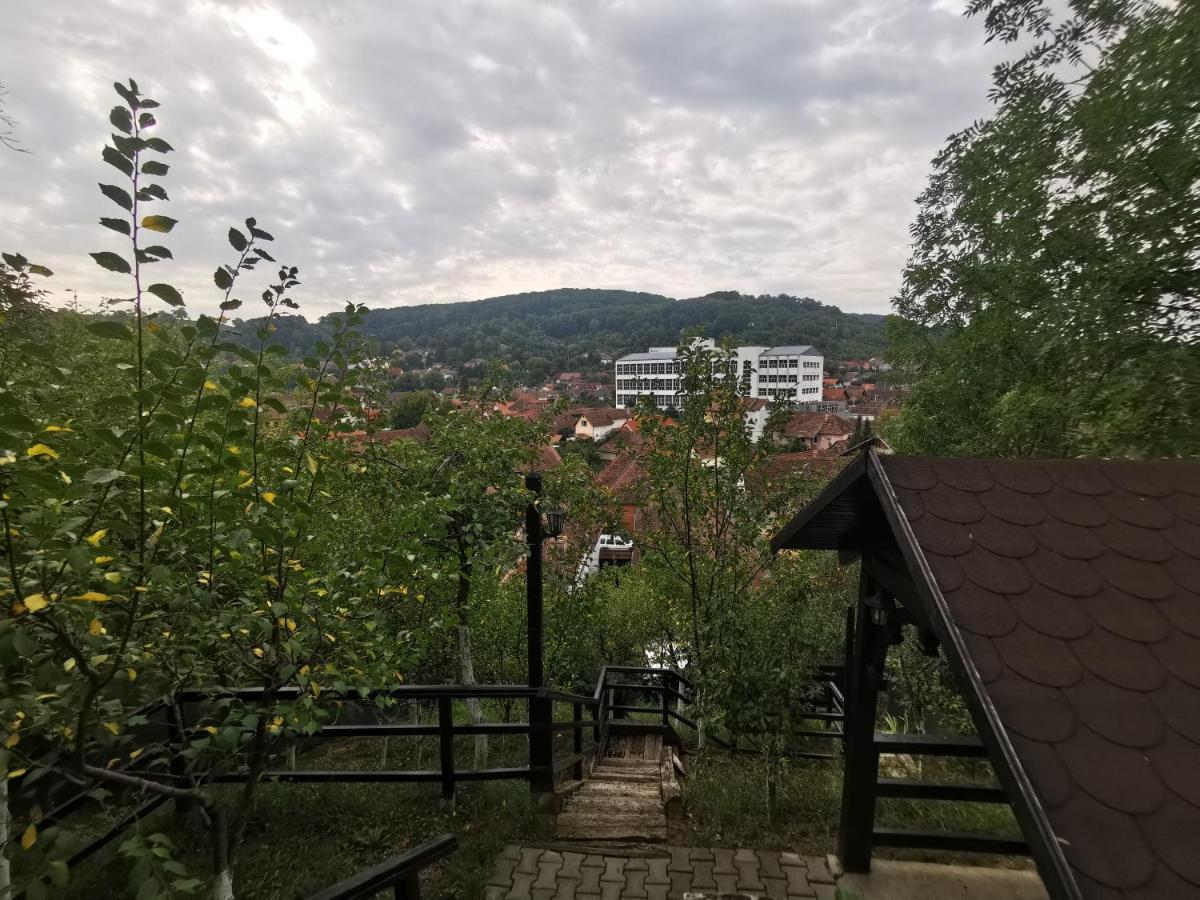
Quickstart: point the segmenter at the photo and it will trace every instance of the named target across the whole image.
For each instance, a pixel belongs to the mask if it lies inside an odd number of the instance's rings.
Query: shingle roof
[[[1085,896],[1200,897],[1200,563],[1200,463],[1112,461],[984,461],[890,457],[881,461],[974,663],[1073,867]]]
[[[875,495],[886,501],[890,489],[903,516],[891,530],[923,559],[969,660],[1085,898],[1200,897],[1200,461],[979,460],[872,456],[887,481],[875,483]],[[791,542],[806,526],[815,529],[807,545],[844,542],[858,525],[845,518],[844,500],[815,501],[806,520],[778,535],[776,546],[802,546]],[[830,492],[850,496],[847,483]]]

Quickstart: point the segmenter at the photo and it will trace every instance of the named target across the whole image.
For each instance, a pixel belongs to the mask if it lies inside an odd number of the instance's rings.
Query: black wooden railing
[[[458,846],[457,837],[447,834],[424,843],[400,855],[359,873],[312,896],[308,900],[366,900],[387,889],[392,888],[396,900],[420,900],[421,893],[419,876],[423,869],[454,852]]]
[[[893,734],[875,734],[873,743],[876,771],[874,798],[1008,804],[1010,799],[999,785],[946,783],[903,778],[878,777],[878,761],[881,754],[987,759],[987,750],[977,737]],[[870,835],[870,846],[963,852],[1007,854],[1027,854],[1030,848],[1024,839],[967,833],[873,826]]]

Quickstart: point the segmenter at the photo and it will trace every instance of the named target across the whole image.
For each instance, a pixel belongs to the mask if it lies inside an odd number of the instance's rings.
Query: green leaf
[[[128,134],[132,133],[133,129],[133,120],[129,109],[119,106],[114,106],[110,113],[109,120],[118,130]]]
[[[90,332],[101,337],[126,340],[130,340],[133,336],[131,331],[125,323],[117,320],[109,319],[91,323],[87,327]]]
[[[153,215],[144,217],[141,224],[143,227],[156,232],[167,233],[171,231],[177,222],[175,219],[164,216]]]
[[[37,264],[32,264],[28,266],[28,273],[45,277],[49,277],[53,275],[53,272],[47,267]]]
[[[169,198],[164,188],[160,184],[152,183],[138,190],[137,197],[140,200],[150,200],[155,199],[167,201]]]
[[[99,221],[104,226],[110,229],[127,236],[131,235],[131,228],[128,220],[113,218],[102,217]]]
[[[216,286],[222,290],[227,290],[233,285],[233,277],[229,271],[223,266],[216,269],[213,276]]]
[[[108,468],[95,468],[87,471],[84,476],[85,481],[92,484],[108,484],[121,478],[125,475],[121,470]]]
[[[15,269],[23,269],[28,263],[27,258],[20,254],[4,253],[0,255],[8,265]]]
[[[80,544],[73,547],[67,552],[67,562],[75,573],[81,575],[85,574],[92,567],[92,558],[88,546]]]
[[[274,258],[266,251],[260,247],[256,247],[255,251],[260,258],[265,259],[270,262],[275,262]]]
[[[235,250],[240,252],[245,250],[248,244],[246,238],[240,231],[235,228],[231,227],[228,233],[228,241]]]
[[[169,143],[162,139],[157,137],[146,139],[146,146],[151,149],[163,153],[170,152],[174,149]]]
[[[138,122],[139,128],[147,128],[152,127],[157,123],[155,117],[149,113],[142,113],[138,118]]]
[[[116,204],[127,210],[131,210],[133,205],[133,200],[129,193],[121,188],[114,185],[99,184],[102,193]]]
[[[148,285],[146,290],[153,294],[172,306],[184,306],[184,301],[178,290],[169,284],[159,283]]]
[[[90,254],[100,266],[108,270],[124,274],[130,273],[132,271],[128,262],[121,256],[115,253],[105,251],[103,252],[94,252]]]
[[[160,245],[152,245],[145,248],[143,252],[150,255],[163,259],[173,259],[173,255],[169,249]]]
[[[167,175],[170,168],[168,164],[155,160],[148,160],[141,165],[141,173],[154,176],[163,176]]]
[[[102,159],[128,176],[132,176],[133,172],[133,162],[115,148],[109,146],[105,146],[102,151]]]
[[[272,241],[273,237],[269,232],[252,226],[250,229],[252,235],[256,238],[262,240]]]

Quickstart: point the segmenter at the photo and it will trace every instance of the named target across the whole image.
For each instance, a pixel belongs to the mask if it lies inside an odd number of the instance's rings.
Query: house
[[[630,420],[626,422],[599,446],[599,455],[602,460],[610,462],[622,454],[633,454],[639,451],[644,441],[636,420]]]
[[[581,372],[560,372],[555,376],[554,381],[560,384],[563,384],[571,382],[577,382],[582,380],[583,376]]]
[[[595,441],[600,441],[617,430],[629,420],[629,415],[625,410],[597,408],[584,410],[575,424],[575,439],[589,439]]]
[[[818,412],[795,412],[786,422],[781,433],[776,436],[775,442],[783,445],[794,444],[803,450],[827,450],[837,443],[850,437],[855,429],[855,425],[836,415]]]

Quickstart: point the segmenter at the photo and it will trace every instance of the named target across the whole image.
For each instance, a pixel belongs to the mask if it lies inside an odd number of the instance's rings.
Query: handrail
[[[327,689],[321,692],[345,700],[366,700],[382,696],[398,698],[466,698],[470,697],[489,698],[525,698],[538,696],[538,689],[522,685],[455,685],[407,685],[363,691],[352,688],[342,692]],[[183,689],[176,693],[180,702],[201,702],[217,698],[230,697],[248,701],[261,700],[266,695],[280,699],[292,699],[304,693],[299,686],[292,685],[269,690],[259,687],[251,687],[204,689]]]
[[[449,834],[444,834],[417,847],[340,882],[310,897],[309,900],[365,900],[390,887],[394,889],[397,900],[420,900],[419,874],[421,870],[453,853],[458,847],[458,838]]]

